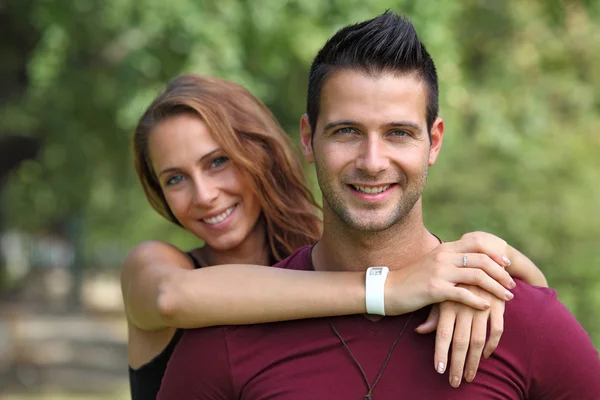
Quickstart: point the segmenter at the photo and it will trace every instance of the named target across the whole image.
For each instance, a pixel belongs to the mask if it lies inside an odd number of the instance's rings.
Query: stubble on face
[[[410,75],[400,76],[386,73],[375,76],[354,71],[338,71],[324,85],[322,91],[320,119],[315,137],[311,144],[318,183],[322,191],[324,208],[341,222],[341,226],[361,232],[377,232],[386,230],[397,224],[402,224],[409,216],[419,201],[427,179],[430,142],[427,133],[425,117],[426,104],[425,87],[420,78]],[[392,184],[390,196],[386,201],[358,201],[351,192],[356,189],[350,184],[377,185]],[[379,161],[372,161],[378,166],[368,169],[356,160],[365,158],[364,146],[369,146],[377,140],[377,147],[381,149]],[[339,125],[354,132],[348,136],[338,136],[335,132]],[[410,132],[405,138],[395,137],[394,131]],[[368,157],[378,157],[372,154]]]
[[[406,175],[399,170],[397,177],[393,180],[404,192],[388,213],[376,212],[382,208],[379,203],[369,203],[363,204],[360,210],[351,210],[339,189],[335,189],[327,177],[326,170],[316,156],[314,161],[317,179],[323,195],[324,207],[329,208],[340,222],[349,229],[365,233],[373,233],[385,231],[402,222],[410,213],[421,197],[424,188],[427,180],[428,167],[425,163],[417,181],[413,183],[408,182]],[[373,181],[374,185],[381,179],[365,176],[353,176],[362,182]]]

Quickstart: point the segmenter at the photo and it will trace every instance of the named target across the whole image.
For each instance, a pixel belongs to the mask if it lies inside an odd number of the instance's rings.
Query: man
[[[507,329],[494,355],[481,363],[477,377],[472,383],[449,386],[448,379],[430,366],[436,336],[415,334],[414,329],[426,319],[429,307],[416,306],[401,316],[380,318],[360,315],[234,327],[217,327],[187,331],[173,355],[163,381],[159,398],[166,399],[479,399],[597,399],[600,395],[600,359],[585,331],[557,299],[554,291],[518,283],[513,292],[516,299],[506,304],[505,322]],[[315,164],[319,185],[323,193],[324,232],[321,240],[313,247],[303,248],[279,264],[281,268],[327,270],[366,270],[365,266],[391,266],[404,272],[407,280],[427,270],[419,267],[439,245],[438,239],[424,228],[421,197],[429,167],[435,163],[443,141],[444,123],[438,116],[438,86],[434,63],[408,20],[387,12],[375,19],[342,29],[327,42],[314,59],[309,78],[307,114],[301,119],[301,141],[306,160]],[[367,271],[367,297],[372,309],[382,308],[385,268]],[[423,292],[407,285],[406,300],[418,304]],[[449,377],[454,384],[462,377]]]

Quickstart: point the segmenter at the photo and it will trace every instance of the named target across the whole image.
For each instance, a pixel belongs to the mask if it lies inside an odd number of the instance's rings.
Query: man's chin
[[[397,222],[393,217],[388,214],[373,212],[367,212],[353,215],[347,220],[344,222],[352,229],[358,231],[367,233],[370,232],[374,233],[387,230]]]

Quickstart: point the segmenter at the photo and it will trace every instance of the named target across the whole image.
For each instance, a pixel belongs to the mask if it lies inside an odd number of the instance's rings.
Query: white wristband
[[[365,296],[366,302],[366,308],[367,314],[377,315],[381,315],[385,316],[384,288],[387,276],[389,271],[388,267],[381,266],[367,268],[365,284],[366,292]]]

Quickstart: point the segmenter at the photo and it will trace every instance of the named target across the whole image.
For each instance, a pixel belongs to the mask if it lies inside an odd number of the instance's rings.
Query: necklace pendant
[[[364,400],[372,400],[372,399],[371,395],[367,394],[366,396],[365,394]]]

